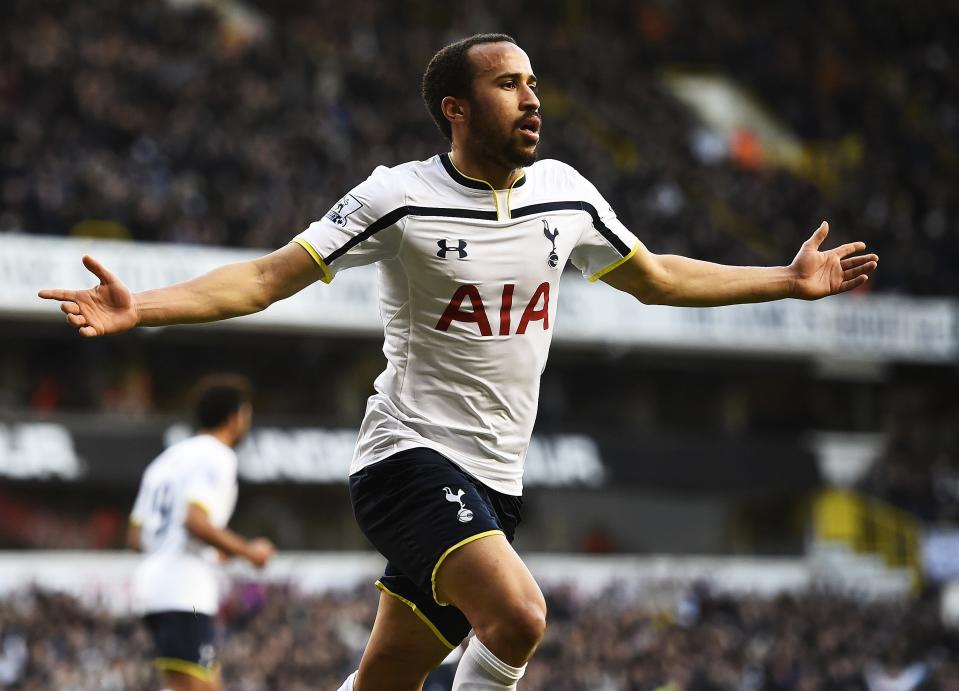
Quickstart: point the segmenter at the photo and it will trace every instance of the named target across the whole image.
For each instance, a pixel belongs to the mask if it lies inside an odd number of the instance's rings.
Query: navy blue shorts
[[[354,512],[359,526],[373,546],[388,559],[384,575],[376,583],[378,588],[407,604],[448,647],[454,648],[465,639],[472,627],[459,609],[437,600],[435,589],[435,573],[448,554],[473,540],[492,534],[503,534],[511,543],[521,518],[522,498],[497,492],[487,487],[437,452],[423,447],[403,451],[350,475],[350,489]]]
[[[218,665],[214,640],[215,635],[213,617],[203,614],[179,611],[166,611],[147,614],[144,619],[153,636],[155,651],[154,667],[161,670],[188,674],[208,682],[213,681],[217,675]]]

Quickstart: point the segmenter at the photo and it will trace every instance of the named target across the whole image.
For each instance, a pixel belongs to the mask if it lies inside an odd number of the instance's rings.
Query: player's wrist
[[[793,262],[789,265],[781,268],[784,278],[784,294],[776,297],[783,298],[805,299],[802,287],[802,275]]]
[[[135,317],[133,327],[135,328],[143,325],[143,317],[140,302],[135,294],[132,298],[132,304]]]

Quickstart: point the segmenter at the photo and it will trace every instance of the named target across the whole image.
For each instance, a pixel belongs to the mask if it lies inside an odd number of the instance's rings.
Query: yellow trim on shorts
[[[441,606],[447,606],[451,603],[445,602],[441,602],[438,598],[436,588],[436,576],[439,569],[446,558],[454,551],[472,542],[482,538],[494,535],[505,535],[504,531],[496,529],[483,532],[467,538],[457,543],[446,550],[440,557],[432,570],[431,579],[431,586],[433,598],[436,603]]]
[[[218,671],[217,667],[211,670],[196,663],[175,658],[156,658],[153,662],[153,667],[159,670],[176,672],[192,676],[204,682],[211,683],[215,681]]]
[[[413,602],[390,590],[378,579],[373,585],[382,592],[393,597],[409,607],[416,616],[423,621],[426,625],[440,641],[440,642],[451,650],[457,647],[448,641],[437,628]]]
[[[333,274],[318,252],[314,249],[310,243],[303,238],[297,237],[292,240],[291,242],[298,244],[308,252],[322,270],[323,275],[321,278],[322,282],[329,284],[333,278]]]
[[[637,243],[627,255],[607,266],[588,278],[588,282],[594,282],[618,267],[630,259],[637,251],[639,247],[639,243]]]

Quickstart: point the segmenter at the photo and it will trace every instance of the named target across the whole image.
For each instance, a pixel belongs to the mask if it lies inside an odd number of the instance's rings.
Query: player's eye
[[[505,88],[515,88],[516,86],[516,82],[511,80],[506,82],[505,82],[501,85]]]

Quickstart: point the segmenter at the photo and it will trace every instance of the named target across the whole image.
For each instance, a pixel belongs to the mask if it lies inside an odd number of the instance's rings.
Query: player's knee
[[[532,652],[542,640],[546,629],[546,605],[542,600],[519,600],[502,607],[497,617],[485,626],[477,629],[476,634],[485,644],[497,642],[514,650]]]

